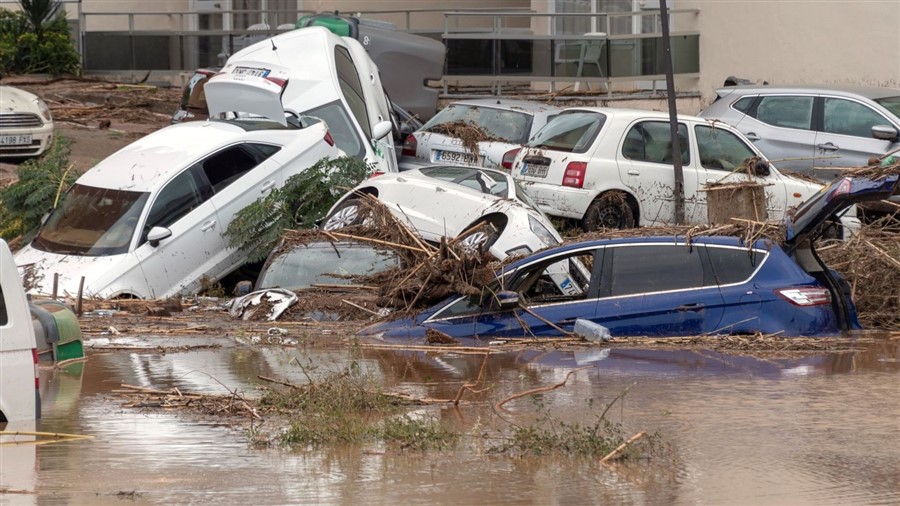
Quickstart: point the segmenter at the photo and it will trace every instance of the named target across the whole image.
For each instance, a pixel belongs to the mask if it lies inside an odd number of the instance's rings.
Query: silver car
[[[900,148],[900,89],[871,87],[839,87],[757,86],[728,86],[717,90],[718,98],[699,115],[704,118],[720,120],[734,126],[757,146],[776,167],[804,172],[824,180],[832,180],[838,173],[833,167],[853,167],[867,165],[870,157],[878,157]]]

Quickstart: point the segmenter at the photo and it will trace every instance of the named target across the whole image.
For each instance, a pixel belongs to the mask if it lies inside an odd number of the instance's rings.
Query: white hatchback
[[[54,130],[54,125],[50,111],[46,105],[40,98],[33,94],[23,90],[9,86],[0,86],[0,157],[22,158],[37,156],[45,152],[51,146]]]
[[[438,242],[443,237],[458,238],[464,248],[488,251],[499,260],[515,255],[524,255],[561,243],[561,238],[553,226],[509,175],[497,170],[450,166],[432,166],[393,174],[384,174],[361,183],[332,207],[322,224],[324,230],[333,230],[364,222],[364,216],[361,212],[360,193],[375,195],[395,216],[408,223],[424,240]]]
[[[325,124],[313,118],[293,118],[285,125],[266,120],[250,119],[182,123],[163,128],[119,150],[82,175],[64,196],[31,243],[16,255],[16,264],[23,268],[31,264],[41,278],[34,292],[51,294],[58,273],[58,294],[76,295],[83,276],[83,294],[88,297],[161,298],[198,292],[204,281],[214,282],[245,263],[247,252],[230,247],[223,234],[237,212],[281,185],[293,174],[300,173],[320,160],[344,155],[336,148]]]
[[[513,176],[522,183],[543,211],[552,216],[578,219],[585,230],[668,224],[674,223],[674,167],[672,159],[671,134],[668,113],[614,108],[573,108],[566,110],[549,122],[517,156],[512,169]],[[707,197],[703,189],[706,184],[755,180],[765,186],[768,219],[781,220],[789,207],[796,206],[818,191],[823,185],[783,174],[765,161],[758,176],[732,172],[747,158],[763,156],[739,131],[725,124],[689,116],[678,116],[678,127],[684,178],[685,218],[688,223],[698,224],[707,222]]]
[[[436,164],[447,164],[510,169],[512,161],[519,149],[554,116],[560,112],[560,108],[535,102],[499,99],[481,99],[453,102],[440,111],[418,130],[405,138],[401,154],[400,169],[405,170]],[[490,139],[477,141],[478,153],[474,153],[465,146],[462,137],[451,135],[464,125],[479,127]]]

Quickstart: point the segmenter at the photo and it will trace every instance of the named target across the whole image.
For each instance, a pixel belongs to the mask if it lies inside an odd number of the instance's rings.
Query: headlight
[[[52,120],[51,112],[46,104],[40,99],[35,99],[35,103],[44,119],[48,122]]]
[[[547,245],[553,245],[560,244],[560,241],[538,220],[529,214],[528,214],[529,225],[532,232]]]

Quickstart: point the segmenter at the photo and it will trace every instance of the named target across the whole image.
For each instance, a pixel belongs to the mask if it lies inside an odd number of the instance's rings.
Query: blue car
[[[715,334],[779,333],[784,336],[823,336],[860,328],[846,282],[822,263],[815,251],[814,241],[836,216],[857,202],[887,198],[898,188],[897,174],[877,180],[847,177],[835,181],[804,203],[786,223],[786,236],[782,246],[763,239],[749,247],[734,236],[695,237],[690,243],[680,236],[594,240],[547,249],[503,268],[482,296],[454,296],[414,317],[379,323],[362,330],[361,335],[415,339],[423,338],[428,327],[457,338],[544,337],[561,336],[560,328],[572,332],[576,319],[588,319],[607,328],[612,336],[669,336]]]

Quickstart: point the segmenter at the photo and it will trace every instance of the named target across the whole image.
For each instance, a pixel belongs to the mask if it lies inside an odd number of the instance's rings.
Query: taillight
[[[265,79],[276,84],[277,85],[282,88],[284,88],[287,82],[287,80],[279,78],[271,77],[266,77]]]
[[[385,174],[385,172],[381,171],[374,171],[368,178],[368,179],[372,179],[376,178]]]
[[[326,130],[326,132],[324,138],[325,142],[329,144],[329,145],[334,147],[335,143],[329,131]]]
[[[401,153],[402,156],[408,156],[415,157],[417,150],[417,141],[413,134],[408,135],[404,141]]]
[[[34,368],[35,390],[40,388],[39,368],[38,361],[38,351],[35,347],[32,349]]]
[[[512,170],[512,166],[515,159],[518,154],[521,150],[521,148],[516,148],[505,153],[502,158],[501,165],[503,169]]]
[[[847,178],[843,178],[838,184],[837,182],[837,187],[834,192],[832,192],[828,198],[828,202],[829,201],[838,196],[850,193],[851,187],[851,181]]]
[[[831,295],[828,289],[824,288],[819,288],[809,287],[807,288],[788,288],[775,290],[775,293],[797,306],[803,306],[801,307],[830,304],[831,302]]]
[[[570,162],[566,168],[563,176],[562,185],[570,187],[579,188],[583,187],[587,165],[587,162]]]

